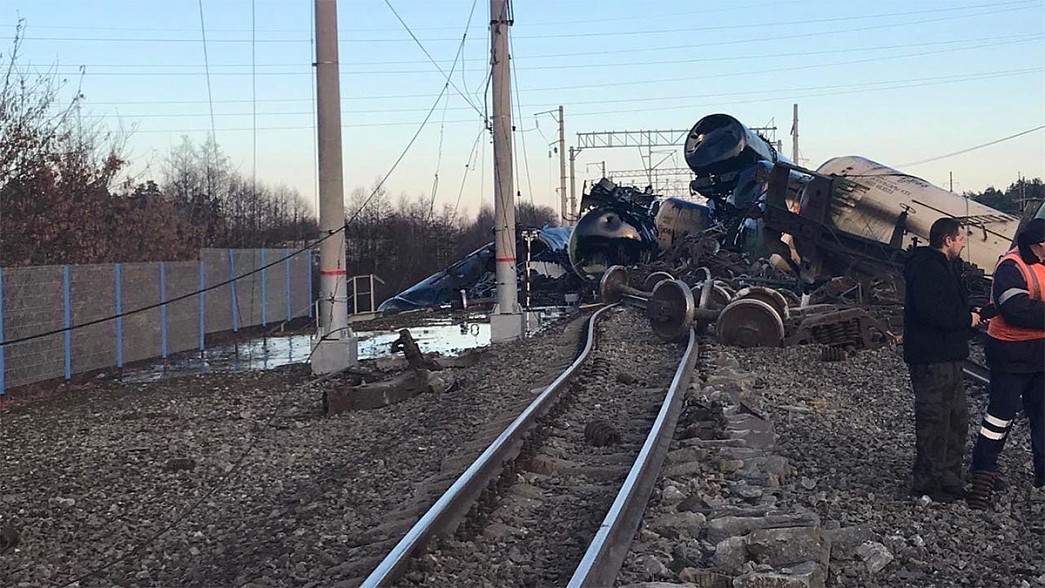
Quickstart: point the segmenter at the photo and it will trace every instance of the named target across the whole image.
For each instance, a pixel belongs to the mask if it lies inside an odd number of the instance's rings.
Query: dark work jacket
[[[1011,373],[1033,373],[1045,371],[1045,338],[1025,341],[1002,341],[988,336],[985,350],[990,370]],[[1033,299],[1025,294],[1019,294],[1006,300],[998,309],[1008,324],[1021,327],[1045,330],[1045,302]],[[998,300],[1002,294],[1013,288],[1027,290],[1028,286],[1021,271],[1012,260],[1006,260],[997,267],[993,276],[993,300]],[[1019,249],[1022,260],[1029,266],[1042,262],[1022,244]]]
[[[968,306],[967,297],[952,263],[942,252],[930,247],[918,247],[912,251],[905,264],[904,275],[906,286],[904,316],[904,360],[910,364],[916,364],[961,361],[968,357],[968,338],[972,319]]]

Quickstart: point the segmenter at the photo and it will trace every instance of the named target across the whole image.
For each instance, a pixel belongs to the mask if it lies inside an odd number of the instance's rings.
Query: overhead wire
[[[815,87],[808,87],[804,89],[829,88],[845,88],[841,91],[794,94],[804,88],[772,90],[771,89],[696,95],[685,97],[618,99],[606,101],[590,101],[599,103],[612,102],[646,102],[670,99],[686,100],[699,97],[703,98],[748,95],[758,95],[757,99],[737,101],[730,100],[731,105],[770,102],[782,99],[823,97],[863,92],[873,92],[931,86],[972,81],[994,79],[1042,72],[1043,67],[935,77],[912,78],[903,80],[886,80],[861,84],[845,84]],[[720,103],[701,102],[639,108],[580,112],[571,112],[572,117],[596,116],[606,114],[618,114],[710,106],[716,106]],[[348,128],[412,126],[418,122],[378,122],[376,123],[343,123],[343,127]],[[199,132],[207,129],[175,129],[163,130],[138,128],[135,133],[152,133]],[[286,125],[288,126],[258,127],[263,131],[305,130],[312,127]],[[250,127],[233,127],[220,129],[224,132],[249,131]],[[449,119],[445,124],[457,124],[473,122],[473,119]],[[784,97],[766,97],[772,93],[783,93]],[[549,103],[528,106],[534,108],[545,108]],[[870,87],[878,85],[887,85],[887,87]],[[570,104],[580,104],[583,102],[574,102]]]
[[[763,60],[831,54],[944,45],[986,41],[1007,40],[1030,36],[1040,36],[1040,33],[1023,33],[1023,34],[983,37],[965,37],[957,39],[856,47],[849,46],[815,51],[759,53],[749,55],[704,57],[684,60],[686,62],[719,62],[745,60]],[[630,54],[649,52],[679,51],[704,48],[705,44],[688,44],[664,47],[660,45],[653,47],[621,49],[605,48],[599,51],[584,51],[565,53],[529,53],[522,57],[522,61],[529,62],[540,59],[560,59],[565,57],[600,56],[623,53]],[[77,67],[147,68],[176,68],[181,69],[198,67],[198,64],[175,64],[81,63]],[[352,64],[360,66],[414,65],[431,63],[426,60],[396,60],[394,61],[366,61]],[[300,63],[288,62],[286,63],[258,64],[258,67],[274,68],[279,67],[296,67]],[[242,68],[247,66],[243,64],[217,64],[211,63],[210,68]],[[469,59],[463,58],[462,63],[472,61],[485,63],[486,59],[478,58]],[[655,64],[666,62],[654,61],[645,63]]]
[[[448,76],[428,51],[395,9],[389,0],[384,0],[385,3],[393,13],[406,30],[410,36],[430,61],[443,76],[448,84],[480,115],[484,114],[472,103],[467,94],[463,93],[452,80],[453,67],[449,76]],[[467,28],[461,40],[461,44],[455,57],[454,66],[456,66],[457,59],[461,54],[465,40],[467,37]],[[472,9],[474,12],[475,0],[473,0]],[[471,20],[471,11],[468,19]]]
[[[940,12],[968,10],[987,8],[996,9],[966,14],[962,14],[928,19],[914,20],[857,28],[824,30],[808,33],[771,36],[762,36],[744,39],[732,39],[720,42],[708,42],[705,46],[728,44],[750,43],[867,31],[993,15],[1040,7],[1040,3],[1035,0],[1017,0],[1019,1],[970,5],[936,10]],[[160,42],[172,43],[192,41],[190,39],[149,37],[118,38],[106,37],[27,37],[32,41],[81,42],[132,42],[137,43]],[[457,41],[457,37],[431,38],[421,39],[412,34],[410,39],[366,38],[341,39],[340,43],[367,43],[440,42]],[[637,31],[616,31],[613,36],[642,36],[698,32],[702,30],[714,30],[710,27],[704,29],[688,27],[667,29],[648,29]],[[606,32],[536,35],[520,35],[520,39],[536,39],[604,37]],[[883,15],[836,17],[831,20],[853,21],[871,18],[888,18],[926,13],[931,11],[915,11],[904,13],[894,13]],[[738,28],[757,28],[782,24],[777,22],[728,25],[723,30],[734,30]],[[306,39],[265,39],[260,42],[281,44],[306,43]],[[223,39],[213,39],[211,43],[247,43],[246,39]],[[806,19],[789,25],[817,22]],[[0,37],[0,40],[10,40],[10,37]]]
[[[845,65],[878,62],[911,57],[916,57],[952,51],[929,51],[890,56],[793,66],[782,68],[737,71],[713,74],[702,74],[702,79],[710,79],[746,75],[815,69]],[[689,94],[682,96],[647,98],[617,98],[594,100],[571,101],[571,104],[588,104],[656,101],[693,98],[699,96],[722,96],[772,92],[780,92],[807,89],[821,89],[833,86],[805,86],[792,89],[783,89],[759,88],[754,90],[708,94]],[[953,49],[953,51],[978,49],[1045,39],[1045,35],[1034,35],[1033,37]],[[126,118],[145,118],[184,117],[201,116],[195,113],[174,113],[170,114],[149,113],[129,116]],[[421,111],[425,109],[405,108],[393,109],[350,109],[349,113],[368,113]],[[538,88],[528,88],[528,92],[586,88],[591,85],[574,85],[569,86]],[[370,97],[366,99],[383,99],[425,97],[432,95],[409,94],[396,96],[392,95]],[[689,77],[652,80],[643,80],[634,82],[648,84],[689,80]],[[288,112],[277,112],[264,112],[262,116],[292,116],[306,114],[300,111]],[[269,100],[269,102],[295,102],[303,99]],[[225,113],[219,116],[244,116],[248,113]],[[883,82],[863,82],[859,84],[845,84],[845,86],[879,83]],[[118,115],[98,115],[99,118],[112,118]],[[467,107],[449,107],[450,110],[463,110]],[[621,82],[614,85],[625,85],[633,82]],[[528,107],[537,107],[543,105],[528,105]]]
[[[941,160],[971,152],[1007,141],[1038,131],[1045,129],[1045,125],[1041,125],[995,140],[968,148],[942,155],[912,162],[901,164],[900,167],[910,167]]]
[[[520,141],[520,150],[513,150],[514,154],[521,150],[525,168],[530,206],[531,225],[536,225],[536,220],[537,208],[534,201],[533,189],[525,142],[525,136],[526,130],[521,126],[513,125],[513,129],[517,131]],[[509,36],[509,66],[511,70],[512,86],[515,91],[516,97],[515,103],[517,116],[516,121],[521,122],[523,119],[521,103],[521,99],[519,95],[519,90],[518,75],[512,57],[514,53],[512,38],[513,37]],[[515,167],[518,168],[517,162]]]
[[[437,194],[439,171],[441,163],[448,99],[444,96],[444,103],[442,122],[440,126],[437,161],[429,211],[429,218],[434,214],[434,206]],[[463,59],[463,52],[465,44],[472,21],[477,0],[473,0],[462,36],[451,67],[450,74],[446,76],[446,84],[444,84],[443,93],[445,94],[448,85],[452,84],[452,74],[458,63],[459,59]],[[408,27],[388,1],[384,0],[403,25],[409,31]],[[477,108],[469,100],[469,105],[478,112]],[[462,93],[463,97],[468,100],[467,95]],[[427,54],[426,50],[421,46],[422,50]]]
[[[516,69],[541,71],[558,70],[586,70],[606,68],[637,67],[647,68],[656,65],[677,65],[697,63],[753,60],[764,61],[777,58],[854,52],[852,49],[835,51],[809,52],[757,57],[748,56],[734,57],[694,58],[585,64],[569,63],[542,66],[522,67]],[[775,68],[717,75],[733,75],[766,73],[880,61],[939,54],[947,54],[951,52],[1002,46],[1040,40],[1045,37],[1040,33],[1030,33],[1025,35],[1010,36],[1000,39],[996,37],[986,39],[994,42],[944,49],[882,56],[853,60],[809,64],[785,69]],[[195,76],[196,72],[88,72],[84,75],[100,77],[181,76]],[[385,75],[389,76],[434,73],[428,70],[395,70],[382,69],[373,71],[341,71],[342,75]],[[631,80],[627,85],[645,84],[692,79],[692,77],[654,80]],[[270,76],[306,76],[306,71],[289,72],[263,72],[257,75]],[[222,72],[212,74],[218,76],[250,76],[251,72]],[[562,86],[543,90],[571,89],[587,86]],[[57,72],[61,74],[81,73],[79,65],[76,71]],[[966,39],[963,43],[973,43],[976,39]],[[929,45],[912,43],[911,47]],[[934,44],[954,44],[950,42]]]
[[[456,218],[468,175],[469,171],[474,170],[474,163],[479,143],[483,136],[488,131],[484,125],[480,130],[472,144],[462,177],[460,188],[454,208],[453,216]]]

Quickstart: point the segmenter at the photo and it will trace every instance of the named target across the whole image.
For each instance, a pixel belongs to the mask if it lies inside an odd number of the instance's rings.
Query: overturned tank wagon
[[[489,286],[483,288],[484,284],[492,284],[495,252],[493,243],[489,243],[442,270],[435,273],[407,289],[384,301],[378,308],[381,313],[388,314],[414,309],[437,307],[461,302],[482,298],[480,290],[489,290]],[[533,275],[542,273],[551,279],[560,275],[568,268],[569,260],[566,250],[572,229],[568,227],[544,227],[536,230],[535,238],[529,241],[521,237],[517,240],[517,251],[530,251],[529,260],[524,257],[517,263],[517,271],[524,277],[528,271]],[[525,277],[519,280],[520,285],[525,284]]]
[[[965,222],[969,240],[962,256],[965,260],[987,271],[992,271],[999,257],[1005,254],[1014,238],[1020,219],[938,187],[920,178],[858,156],[847,156],[830,159],[815,170],[820,174],[844,177],[854,183],[851,188],[835,190],[830,207],[830,220],[838,230],[902,248],[928,244],[930,226],[940,217],[953,217]]]
[[[568,246],[570,266],[577,275],[588,280],[596,280],[611,266],[621,264],[628,265],[651,260],[657,253],[657,232],[654,219],[660,205],[656,195],[649,191],[642,191],[632,187],[622,187],[603,177],[582,197],[581,210],[586,211],[573,229]]]

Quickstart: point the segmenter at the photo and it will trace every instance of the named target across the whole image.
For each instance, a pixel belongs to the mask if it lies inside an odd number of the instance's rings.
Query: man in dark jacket
[[[909,367],[915,400],[916,455],[913,468],[912,495],[928,495],[935,500],[949,502],[962,497],[962,468],[968,430],[968,411],[963,378],[962,363],[968,356],[969,329],[980,324],[980,315],[969,310],[967,297],[953,263],[966,245],[966,232],[956,219],[940,218],[930,228],[929,247],[916,247],[908,258],[904,271],[906,286],[904,317],[904,358]]]
[[[997,460],[1021,403],[1029,421],[1034,471],[1034,485],[1039,488],[1045,487],[1045,262],[1045,219],[1034,219],[1027,224],[1017,237],[1017,247],[1007,253],[999,262],[993,276],[992,299],[1000,314],[990,320],[985,351],[990,369],[989,402],[972,454],[972,488],[968,500],[970,507],[983,509],[990,506],[997,475]]]

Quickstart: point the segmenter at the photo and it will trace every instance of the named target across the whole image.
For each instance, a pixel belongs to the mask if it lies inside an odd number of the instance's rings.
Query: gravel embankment
[[[990,512],[972,511],[962,502],[951,504],[922,503],[908,495],[910,466],[914,451],[913,397],[900,348],[889,348],[863,353],[839,363],[821,362],[817,348],[803,347],[784,349],[728,350],[740,361],[742,369],[758,374],[756,388],[779,436],[777,450],[789,460],[797,473],[780,492],[780,506],[801,505],[818,513],[823,522],[836,521],[843,526],[867,526],[896,558],[882,570],[872,575],[858,562],[832,565],[828,586],[897,587],[936,587],[967,586],[1004,588],[1045,585],[1045,500],[1031,492],[1030,455],[1026,418],[1016,420],[999,466],[1010,482],[1010,488],[997,495],[995,509]],[[981,389],[969,386],[970,410],[969,451],[977,433],[986,398]]]
[[[445,394],[425,394],[387,408],[326,417],[321,411],[321,388],[301,389],[309,379],[303,365],[260,373],[196,376],[139,385],[124,385],[114,382],[87,385],[59,398],[0,412],[1,481],[0,532],[17,534],[18,545],[0,555],[0,586],[60,586],[104,565],[103,571],[82,580],[79,586],[327,586],[359,575],[368,542],[392,539],[378,527],[393,513],[411,512],[412,491],[426,479],[462,464],[452,454],[488,422],[502,419],[531,398],[531,388],[548,383],[575,356],[578,328],[558,328],[517,344],[492,346],[474,367],[447,370],[462,386]],[[188,508],[217,485],[218,489],[170,530],[152,542],[145,540],[179,520]],[[118,563],[112,563],[143,542],[145,546]],[[239,468],[237,461],[254,444]]]
[[[599,346],[551,415],[538,428],[530,457],[522,457],[509,474],[513,478],[483,510],[480,524],[472,524],[455,538],[443,540],[428,551],[398,585],[405,587],[525,587],[566,585],[588,547],[648,433],[684,349],[683,345],[663,343],[651,333],[646,317],[630,308],[615,310],[600,326]],[[603,446],[611,429],[603,428],[586,440],[585,427],[600,419],[610,426],[620,440]]]

